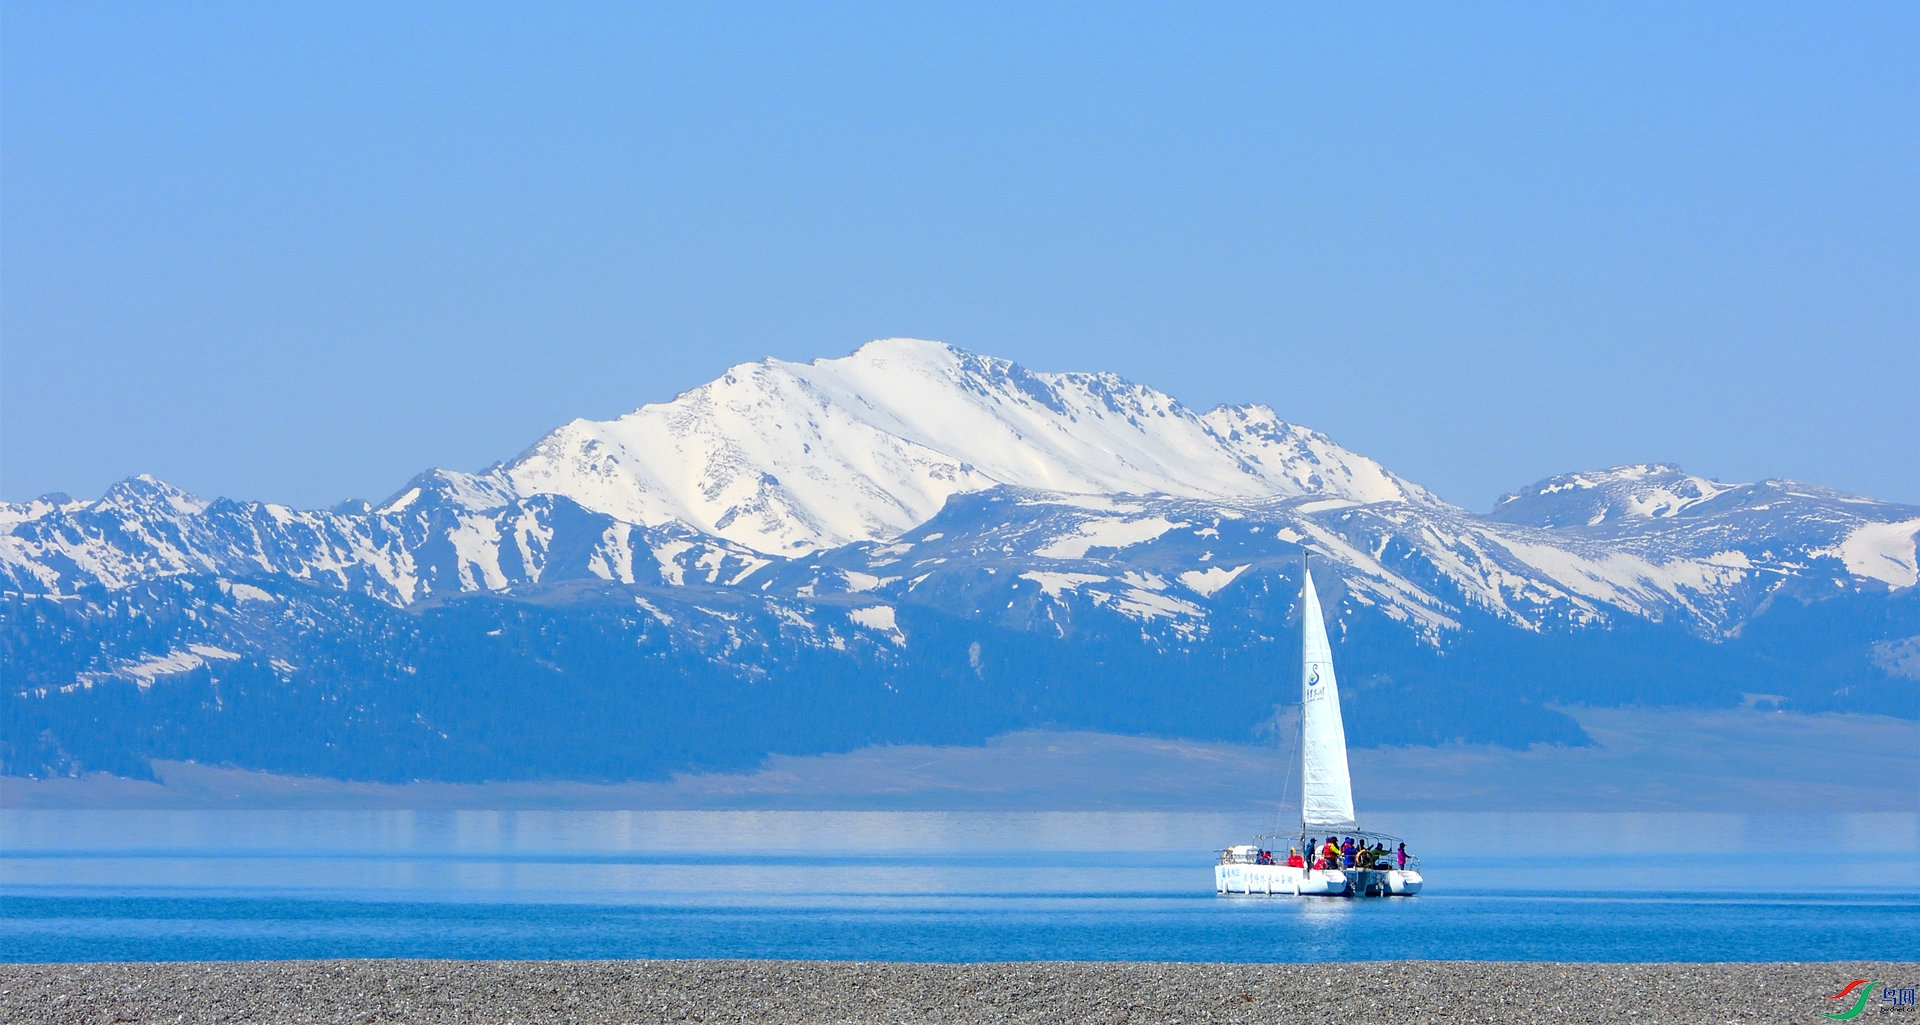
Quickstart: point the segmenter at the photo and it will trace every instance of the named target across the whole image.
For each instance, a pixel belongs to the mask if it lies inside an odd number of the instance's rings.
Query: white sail
[[[1356,826],[1344,731],[1337,686],[1321,608],[1310,573],[1306,573],[1304,590],[1303,699],[1302,738],[1302,821],[1306,830],[1348,830]]]

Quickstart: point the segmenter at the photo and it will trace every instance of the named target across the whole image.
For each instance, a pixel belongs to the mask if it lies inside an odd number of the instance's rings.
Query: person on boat
[[[1398,844],[1395,855],[1396,864],[1399,869],[1405,870],[1408,858],[1404,842]]]
[[[1311,864],[1317,861],[1320,855],[1320,851],[1317,838],[1308,838],[1304,848],[1305,854],[1305,859]]]
[[[1326,868],[1330,869],[1336,867],[1340,860],[1340,850],[1334,837],[1329,837],[1326,841],[1322,853]]]
[[[1258,852],[1256,863],[1262,865],[1269,865],[1273,864],[1272,852],[1263,849]]]
[[[1342,867],[1355,867],[1356,844],[1353,837],[1345,837],[1340,848]]]
[[[1298,847],[1290,847],[1288,857],[1286,863],[1288,867],[1297,868],[1304,868],[1306,863],[1303,857],[1300,853]]]

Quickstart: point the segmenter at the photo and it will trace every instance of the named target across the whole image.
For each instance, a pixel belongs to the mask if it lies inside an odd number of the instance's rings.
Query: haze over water
[[[0,959],[21,961],[406,956],[471,958],[762,957],[941,960],[1102,959],[1287,961],[1398,958],[1662,961],[1841,959],[1920,948],[1920,828],[1913,813],[1800,816],[1624,813],[1402,814],[1369,824],[1408,836],[1430,880],[1419,898],[1384,900],[1219,898],[1211,890],[1213,851],[1264,827],[1249,814],[1208,812],[34,811],[0,811]]]

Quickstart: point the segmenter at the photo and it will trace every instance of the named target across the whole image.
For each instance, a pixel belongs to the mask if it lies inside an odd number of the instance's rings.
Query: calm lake
[[[1920,815],[1909,813],[1782,817],[1705,814],[1397,814],[1370,819],[1369,826],[1406,836],[1429,880],[1420,897],[1376,900],[1216,897],[1211,886],[1215,851],[1272,824],[1242,814],[1138,812],[450,811],[12,811],[0,811],[0,959],[15,961],[396,957],[497,958],[763,957],[932,960],[1107,959],[1266,961],[1406,958],[1637,961],[1889,959],[1920,949]]]

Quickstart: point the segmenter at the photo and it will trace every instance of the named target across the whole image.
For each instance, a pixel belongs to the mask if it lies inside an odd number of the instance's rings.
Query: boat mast
[[[1301,820],[1299,835],[1303,843],[1306,829],[1305,804],[1306,771],[1305,764],[1305,677],[1303,668],[1298,705],[1299,711],[1296,744],[1300,772],[1301,788],[1299,805]],[[1300,615],[1304,662],[1304,651],[1306,624],[1305,590],[1309,579],[1308,558],[1311,550],[1302,545],[1302,562],[1303,578],[1300,599]],[[1307,854],[1308,864],[1311,864],[1311,855]]]

